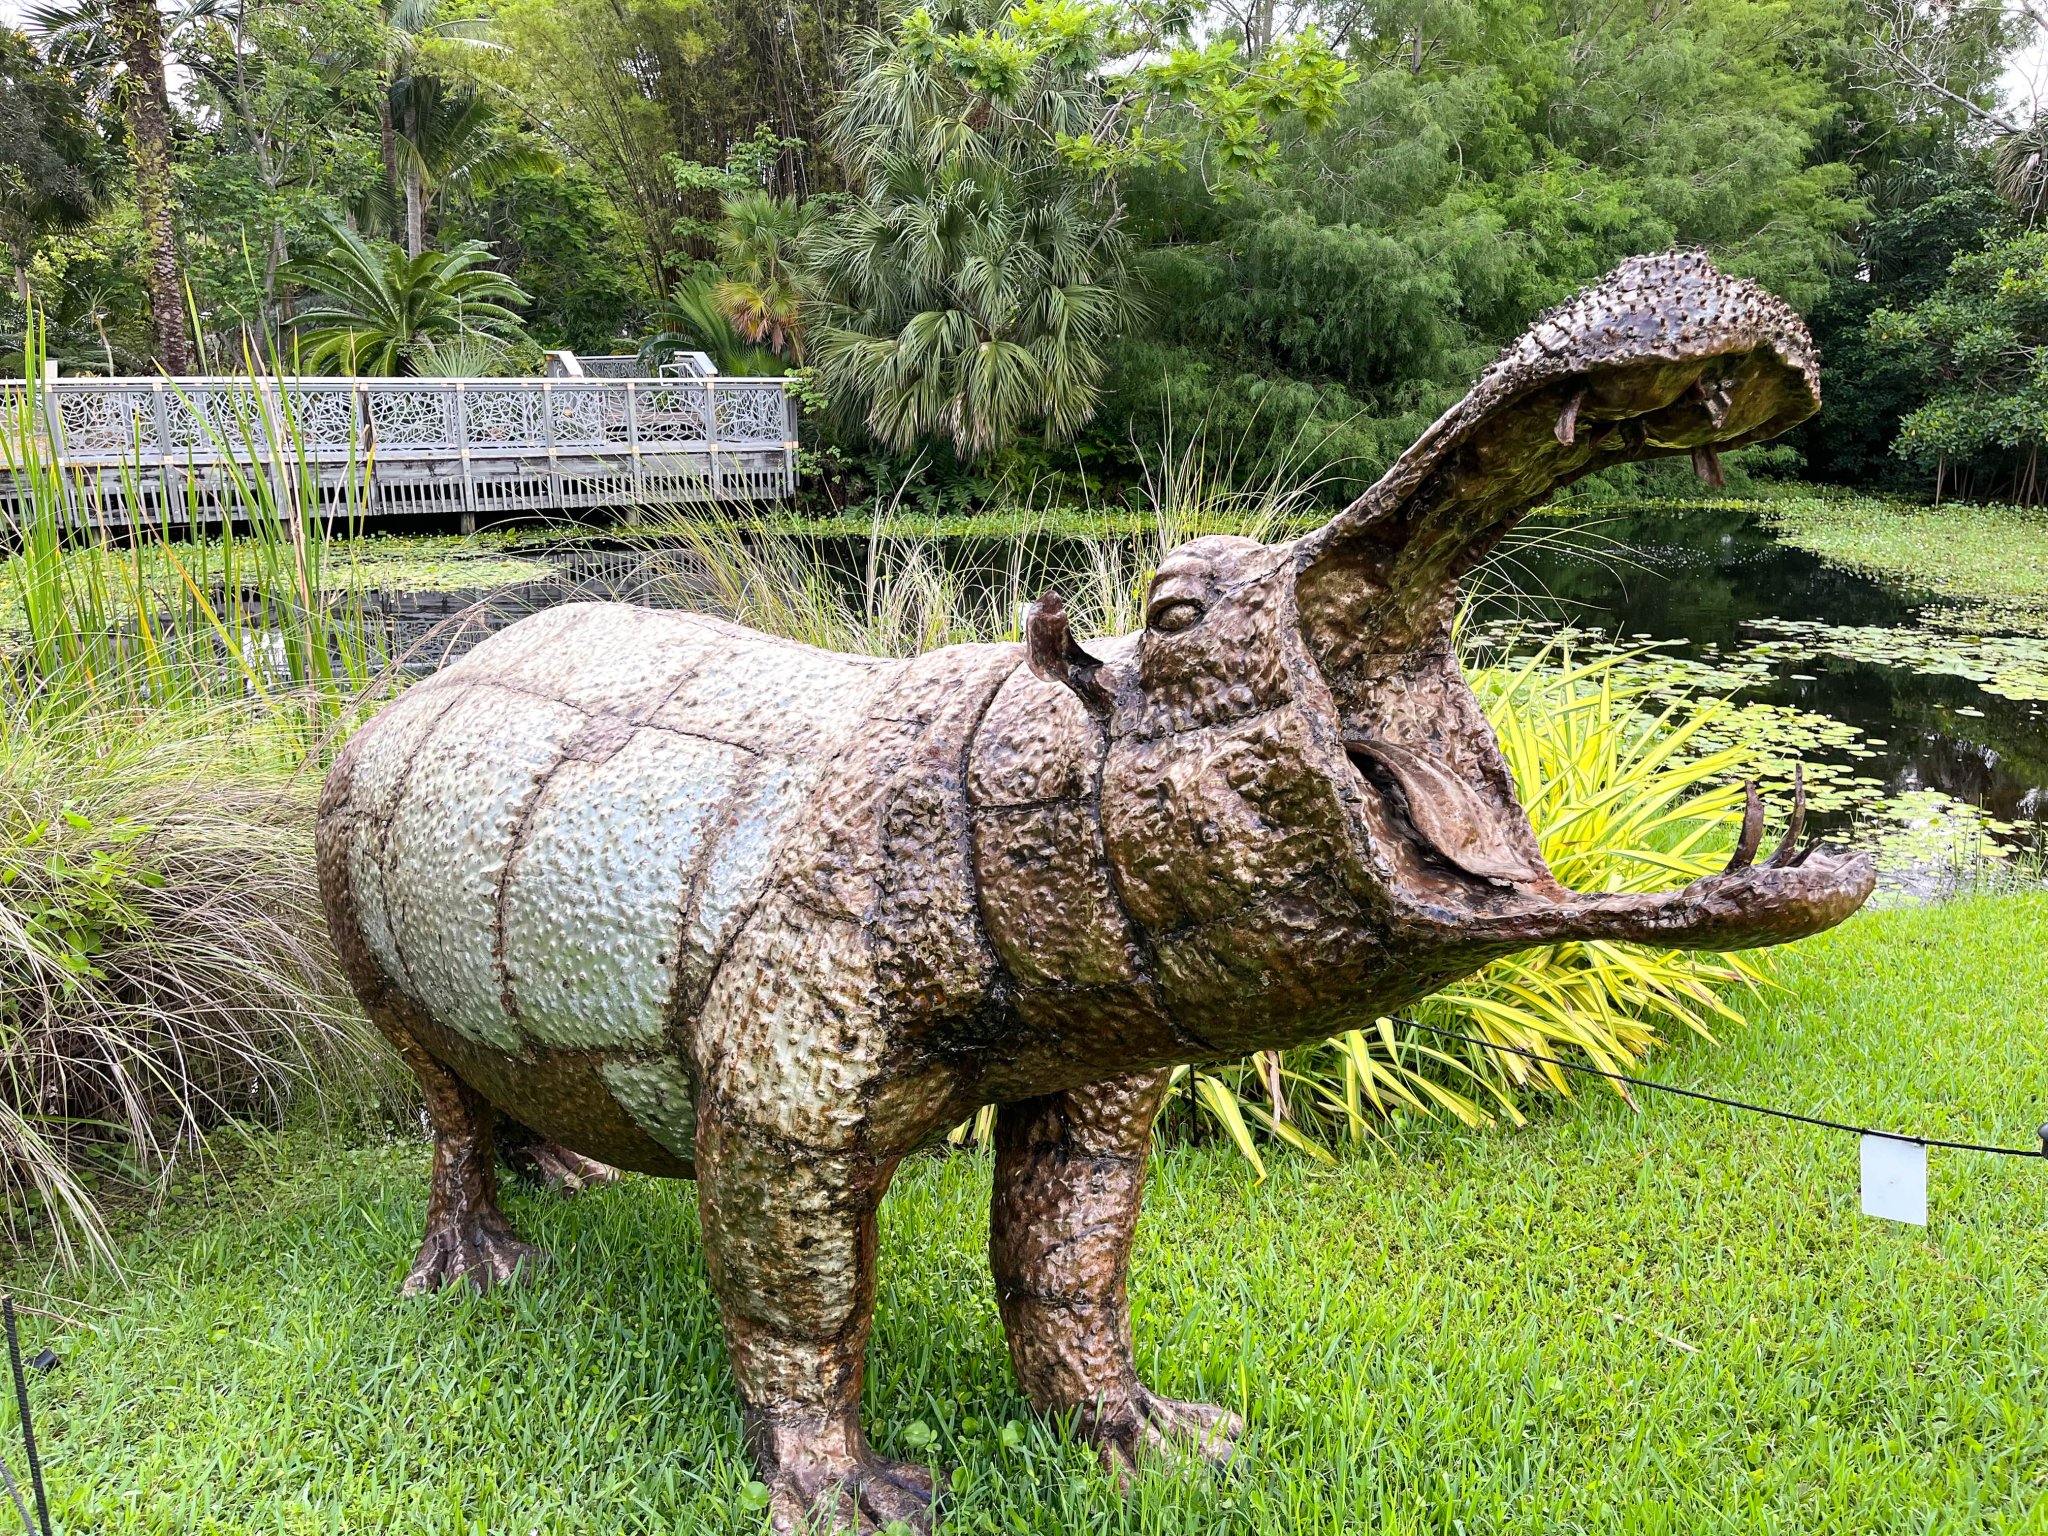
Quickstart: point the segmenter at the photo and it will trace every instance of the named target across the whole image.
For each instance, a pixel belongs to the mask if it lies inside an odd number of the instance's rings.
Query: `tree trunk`
[[[420,156],[418,113],[416,104],[408,98],[405,112],[407,137],[412,151],[408,158],[404,173],[406,248],[409,257],[418,257],[425,250],[425,192]]]
[[[377,105],[380,134],[380,146],[386,178],[387,191],[395,203],[400,194],[400,179],[398,167],[397,140],[388,90],[379,94]]]
[[[137,207],[144,233],[147,255],[145,278],[150,299],[154,343],[160,368],[174,376],[192,371],[192,348],[186,324],[185,296],[174,228],[170,113],[164,73],[161,22],[154,0],[111,0],[110,13],[127,77],[124,113]]]

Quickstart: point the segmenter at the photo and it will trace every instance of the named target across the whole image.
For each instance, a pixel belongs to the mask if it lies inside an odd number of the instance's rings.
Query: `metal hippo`
[[[1788,307],[1689,253],[1636,259],[1541,320],[1354,505],[1292,543],[1201,537],[1170,553],[1152,578],[1143,632],[1080,647],[1056,598],[1035,606],[1022,643],[953,646],[906,661],[831,654],[704,617],[592,603],[528,617],[407,692],[350,740],[327,781],[318,828],[321,888],[339,953],[365,1007],[419,1076],[436,1137],[426,1238],[405,1289],[503,1281],[536,1255],[499,1212],[492,1140],[497,1113],[530,1130],[523,1154],[567,1185],[620,1168],[697,1179],[703,1239],[753,1451],[778,1524],[931,1522],[932,1476],[869,1450],[857,1414],[875,1284],[876,1208],[901,1157],[985,1103],[998,1103],[991,1250],[999,1307],[1022,1390],[1127,1468],[1148,1452],[1223,1458],[1242,1428],[1229,1412],[1154,1395],[1135,1369],[1125,1284],[1151,1126],[1173,1066],[1306,1042],[1373,1019],[1519,947],[1592,937],[1722,949],[1791,940],[1840,922],[1873,888],[1867,860],[1791,846],[1758,866],[1755,797],[1731,869],[1668,894],[1577,895],[1553,879],[1451,646],[1459,579],[1532,504],[1601,466],[1677,452],[1718,481],[1715,449],[1771,437],[1818,408],[1810,338]]]

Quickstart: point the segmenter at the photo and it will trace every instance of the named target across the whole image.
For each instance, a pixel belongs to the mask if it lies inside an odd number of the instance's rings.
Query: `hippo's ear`
[[[1057,592],[1050,592],[1025,607],[1024,627],[1028,666],[1038,677],[1070,687],[1093,716],[1104,717],[1111,712],[1111,695],[1101,676],[1101,662],[1082,649],[1072,636],[1063,599]]]
[[[1704,479],[1719,484],[1718,450],[1768,439],[1811,415],[1819,406],[1818,372],[1810,336],[1792,309],[1751,282],[1725,277],[1700,254],[1678,252],[1634,259],[1539,321],[1357,501],[1296,544],[1303,619],[1318,650],[1316,626],[1373,624],[1398,648],[1416,643],[1446,615],[1454,585],[1526,511],[1583,476],[1613,464],[1688,452]]]

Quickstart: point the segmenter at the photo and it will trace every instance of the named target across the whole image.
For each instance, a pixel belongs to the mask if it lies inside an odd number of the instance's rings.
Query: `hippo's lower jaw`
[[[1691,950],[1728,950],[1772,945],[1806,937],[1836,925],[1860,907],[1875,886],[1874,867],[1866,855],[1815,852],[1795,867],[1755,866],[1709,876],[1669,892],[1589,895],[1568,892],[1557,898],[1540,898],[1517,910],[1459,917],[1454,926],[1461,940],[1518,947],[1577,940],[1627,941]]]
[[[1399,813],[1381,823],[1383,841],[1408,845],[1387,888],[1407,927],[1435,936],[1434,947],[1456,952],[1469,946],[1514,948],[1577,940],[1631,941],[1694,950],[1728,950],[1784,943],[1826,930],[1852,914],[1870,896],[1876,877],[1869,857],[1798,846],[1805,813],[1804,779],[1796,779],[1791,820],[1777,849],[1761,865],[1753,862],[1763,831],[1763,806],[1750,786],[1738,846],[1726,870],[1664,893],[1578,893],[1560,883],[1547,866],[1511,787],[1498,774],[1469,780],[1447,769],[1429,752],[1380,740],[1352,739],[1345,743],[1353,767]]]

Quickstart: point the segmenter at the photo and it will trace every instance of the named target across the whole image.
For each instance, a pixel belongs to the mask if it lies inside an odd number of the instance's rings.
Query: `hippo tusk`
[[[1744,781],[1745,807],[1738,844],[1724,872],[1733,873],[1750,866],[1760,845],[1764,822],[1762,802],[1753,781]]]
[[[1795,858],[1793,854],[1803,827],[1806,805],[1806,797],[1803,780],[1803,766],[1795,763],[1794,798],[1791,820],[1779,844],[1763,867],[1770,869],[1797,867],[1812,851],[1811,847]]]

